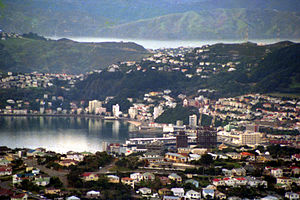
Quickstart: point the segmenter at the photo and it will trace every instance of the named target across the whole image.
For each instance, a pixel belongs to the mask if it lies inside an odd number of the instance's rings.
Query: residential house
[[[275,168],[271,169],[271,176],[276,177],[274,178],[281,177],[283,176],[283,170],[279,168]]]
[[[154,181],[155,179],[155,175],[149,172],[146,172],[142,174],[143,180],[146,181]]]
[[[82,153],[68,152],[66,156],[61,158],[63,160],[74,160],[80,162],[84,160],[84,155],[80,154]]]
[[[172,194],[171,190],[167,188],[162,188],[158,190],[158,194],[161,196],[167,196]]]
[[[212,182],[213,185],[218,186],[225,186],[225,181],[221,179],[213,179]]]
[[[163,196],[163,200],[180,200],[181,198],[177,196]]]
[[[133,189],[135,184],[133,183],[135,182],[134,179],[127,177],[125,177],[121,179],[121,183],[123,183],[123,184],[131,186]]]
[[[290,185],[293,183],[292,179],[287,177],[277,177],[276,182],[276,184],[280,184],[289,186]]]
[[[72,165],[76,165],[80,162],[73,160],[62,160],[57,163],[62,166],[68,167]]]
[[[222,174],[223,172],[224,176],[228,177],[232,176],[232,170],[224,169],[222,169]]]
[[[56,194],[60,194],[61,192],[61,190],[59,189],[53,188],[55,187],[49,187],[51,188],[47,188],[44,190],[45,194],[56,195]]]
[[[1,158],[0,161],[0,166],[7,166],[12,162],[4,158]]]
[[[132,173],[131,175],[130,173],[130,178],[134,179],[136,182],[139,182],[143,180],[143,174],[139,173]]]
[[[225,154],[232,159],[236,160],[240,160],[242,156],[241,155],[241,154],[234,152],[229,152]]]
[[[16,174],[12,176],[12,183],[14,184],[18,184],[22,182],[22,181],[26,179],[31,180],[35,177],[35,175],[31,173],[26,173],[28,174]]]
[[[12,168],[10,167],[0,167],[0,176],[12,175]]]
[[[152,193],[150,192],[152,192],[150,188],[145,187],[143,188],[138,189],[138,193],[140,193],[142,195],[148,195]]]
[[[168,161],[172,161],[178,163],[184,163],[188,161],[188,157],[181,154],[168,152],[168,153],[165,154],[165,159]]]
[[[45,186],[49,184],[50,182],[50,177],[36,177],[34,181],[33,180],[34,184],[35,184],[39,186]]]
[[[294,166],[292,168],[291,166],[291,171],[293,175],[299,175],[300,173],[300,167]]]
[[[246,170],[243,168],[235,168],[233,169],[232,170],[232,174],[236,176],[246,176]]]
[[[263,200],[278,200],[280,199],[276,197],[271,195],[269,195],[260,199]]]
[[[263,187],[267,188],[267,181],[256,179],[258,178],[252,177],[246,177],[248,185],[251,187],[265,186]]]
[[[300,161],[300,154],[295,154],[291,156],[292,161],[293,160]]]
[[[203,198],[208,198],[213,199],[215,195],[215,193],[213,189],[211,189],[203,188],[202,192]]]
[[[176,196],[183,197],[185,192],[183,188],[171,188],[171,192],[172,191],[174,196]]]
[[[86,193],[86,197],[89,198],[96,199],[100,197],[100,191],[96,191],[92,190],[93,191],[89,191]]]
[[[239,186],[243,186],[247,185],[247,180],[243,177],[237,177],[239,178],[234,178],[235,180],[235,185]]]
[[[66,200],[79,200],[81,199],[75,196],[69,196],[71,197],[67,197]]]
[[[215,191],[215,195],[216,199],[218,199],[222,200],[227,198],[225,194],[219,191]]]
[[[201,198],[201,194],[198,192],[193,190],[189,190],[188,192],[187,190],[185,197],[191,199],[200,199]]]
[[[98,181],[99,177],[99,175],[92,172],[84,172],[81,176],[81,178],[85,181]]]
[[[177,183],[181,183],[182,182],[182,178],[178,175],[175,173],[173,173],[171,174],[167,177],[171,180],[175,181]]]
[[[169,178],[164,176],[160,177],[159,178],[159,179],[162,185],[165,185],[163,186],[171,184],[171,182]]]
[[[191,179],[189,179],[185,181],[185,184],[190,184],[188,183],[192,184],[197,188],[199,188],[199,182],[197,180]]]
[[[231,178],[223,178],[223,180],[226,186],[234,187],[235,185],[235,180]]]
[[[23,194],[19,194],[11,196],[11,198],[9,199],[14,200],[27,200],[28,196],[26,193],[21,193]]]
[[[120,182],[120,178],[118,176],[112,175],[107,175],[108,182],[111,183],[119,183]]]
[[[298,200],[300,197],[300,195],[298,193],[290,192],[286,192],[285,194],[285,198],[289,199],[290,200]]]

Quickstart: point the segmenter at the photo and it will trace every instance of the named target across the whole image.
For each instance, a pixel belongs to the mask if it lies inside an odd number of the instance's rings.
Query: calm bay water
[[[57,152],[64,153],[71,150],[79,152],[86,151],[94,152],[102,150],[102,142],[115,143],[123,143],[128,137],[128,131],[135,131],[135,127],[131,124],[125,121],[111,120],[106,120],[91,118],[67,117],[14,117],[6,116],[4,117],[0,117],[0,146],[7,146],[11,148],[35,148],[42,147]]]
[[[218,43],[242,43],[246,41],[244,40],[161,40],[139,39],[117,38],[112,38],[90,37],[75,37],[71,36],[61,37],[58,36],[54,37],[49,36],[48,38],[56,40],[63,38],[67,38],[74,41],[81,42],[134,42],[145,47],[143,48],[152,49],[167,48],[188,47],[200,47],[204,45],[210,45]],[[300,40],[290,39],[275,38],[273,39],[251,39],[250,42],[265,44],[270,44],[282,41],[289,40],[295,42],[300,42]]]

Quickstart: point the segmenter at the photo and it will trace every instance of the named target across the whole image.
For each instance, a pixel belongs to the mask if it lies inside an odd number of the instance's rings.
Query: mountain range
[[[1,8],[0,28],[8,32],[24,33],[33,32],[47,36],[85,36],[104,37],[160,39],[166,40],[177,39],[183,40],[192,39],[242,39],[246,38],[253,39],[275,38],[296,39],[300,38],[300,0],[230,0],[226,1],[218,0],[138,0],[134,1],[128,0],[116,0],[112,1],[106,0],[32,0],[24,2],[23,0],[2,0],[5,8]]]

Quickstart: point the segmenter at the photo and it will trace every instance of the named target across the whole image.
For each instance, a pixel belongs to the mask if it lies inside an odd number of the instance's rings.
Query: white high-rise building
[[[128,111],[128,113],[131,119],[135,119],[138,113],[138,110],[134,107],[130,107]]]
[[[92,100],[94,101],[89,101],[89,105],[88,109],[90,114],[92,113],[96,114],[96,110],[97,108],[101,108],[102,106],[102,102],[97,100]]]
[[[197,115],[195,114],[191,115],[189,117],[189,126],[193,128],[196,128],[197,126]]]
[[[164,111],[162,106],[156,106],[158,107],[154,107],[153,118],[155,119],[159,117]]]
[[[118,117],[119,117],[121,113],[120,114],[120,109],[119,104],[115,104],[117,105],[113,105],[112,108],[113,116]]]

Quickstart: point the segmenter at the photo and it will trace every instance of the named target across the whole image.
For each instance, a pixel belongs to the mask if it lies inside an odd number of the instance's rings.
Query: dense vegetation
[[[1,41],[0,42],[0,70],[6,71],[23,72],[32,72],[34,71],[48,73],[60,73],[79,74],[97,69],[98,70],[107,67],[111,64],[123,61],[134,60],[138,60],[149,53],[143,48],[143,47],[134,43],[117,43],[113,42],[99,43],[80,43],[65,39],[57,40],[59,41],[51,40],[47,40],[35,34],[25,34],[23,38],[11,38]]]
[[[179,72],[175,73],[152,71],[148,71],[144,73],[139,71],[134,72],[130,73],[117,72],[113,73],[109,72],[95,73],[91,75],[85,80],[81,82],[76,85],[75,93],[74,97],[81,95],[91,99],[102,99],[107,96],[119,96],[124,98],[131,97],[137,97],[140,95],[144,94],[145,91],[152,91],[167,88],[176,90],[176,88],[180,91],[182,86],[190,84],[192,82],[188,79],[183,74]]]

